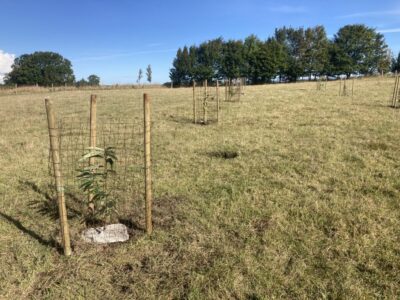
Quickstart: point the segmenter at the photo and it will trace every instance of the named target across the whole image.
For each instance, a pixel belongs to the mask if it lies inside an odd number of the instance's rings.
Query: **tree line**
[[[324,26],[317,26],[310,28],[297,28],[285,27],[275,29],[274,35],[263,41],[253,34],[242,40],[231,40],[225,41],[222,37],[204,42],[199,45],[185,46],[177,50],[170,73],[170,78],[175,86],[183,86],[188,85],[193,81],[224,79],[230,79],[244,77],[252,84],[268,83],[274,80],[293,82],[305,76],[310,79],[325,75],[330,76],[358,74],[371,74],[399,70],[400,60],[400,53],[397,59],[393,58],[382,34],[371,28],[361,24],[347,25],[339,29],[332,39],[328,38]]]
[[[4,81],[6,85],[12,85],[16,84],[20,86],[27,85],[52,86],[71,85],[75,85],[79,87],[86,86],[98,86],[100,83],[100,77],[94,74],[90,75],[87,79],[82,78],[82,79],[76,82],[71,62],[58,53],[45,51],[38,51],[31,54],[24,54],[16,58],[12,66],[12,70],[5,76]]]
[[[70,85],[76,85],[77,87],[90,86],[96,86],[100,85],[100,77],[94,74],[90,75],[85,79],[83,78],[77,81],[76,80],[72,69],[72,65],[70,61],[59,54],[54,52],[35,52],[31,54],[24,54],[16,58],[12,66],[12,70],[5,76],[4,81],[6,85],[12,85],[16,84],[20,86],[27,85],[52,86]],[[151,65],[148,65],[146,69],[146,77],[148,82],[152,83],[152,70]],[[139,68],[139,72],[137,82],[139,85],[143,74],[143,70]]]

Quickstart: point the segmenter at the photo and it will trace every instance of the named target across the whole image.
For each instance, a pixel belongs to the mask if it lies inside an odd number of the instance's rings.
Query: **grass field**
[[[327,91],[316,91],[315,83],[305,83],[246,87],[241,103],[222,103],[221,125],[200,126],[191,123],[191,89],[152,89],[154,131],[153,129],[155,232],[149,239],[143,232],[144,219],[142,204],[135,201],[123,204],[120,215],[138,225],[131,228],[131,241],[102,247],[83,244],[78,237],[83,225],[77,220],[70,221],[74,253],[70,258],[63,257],[54,245],[59,239],[58,222],[41,214],[29,205],[32,201],[45,201],[53,196],[48,175],[48,137],[44,101],[47,94],[41,93],[0,96],[0,299],[276,299],[359,299],[382,298],[396,299],[400,297],[400,111],[388,107],[394,79],[356,80],[354,97],[338,97],[338,82],[328,82]],[[97,91],[99,116],[128,117],[141,114],[141,89]],[[59,115],[87,116],[90,91],[66,91],[49,94]],[[236,151],[239,155],[235,159],[224,159],[222,151]]]

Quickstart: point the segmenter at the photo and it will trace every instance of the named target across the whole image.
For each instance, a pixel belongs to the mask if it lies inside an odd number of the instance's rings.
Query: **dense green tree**
[[[72,68],[71,62],[60,55],[60,54],[52,52],[35,52],[32,54],[25,54],[15,59],[12,67],[12,71],[6,75],[5,80],[6,84],[31,85],[38,84],[42,86],[73,84],[75,80]]]
[[[305,38],[305,32],[303,28],[296,29],[283,27],[275,30],[275,38],[282,46],[287,55],[285,75],[290,81],[295,81],[301,76],[305,74],[306,64],[306,56],[307,44]]]
[[[226,78],[246,77],[252,83],[261,83],[268,82],[277,77],[284,80],[295,81],[301,77],[306,76],[310,78],[328,74],[334,75],[345,74],[349,75],[355,72],[366,74],[390,70],[391,57],[382,35],[374,30],[363,25],[350,25],[342,27],[331,42],[327,37],[324,26],[317,26],[310,28],[295,28],[287,27],[277,28],[273,37],[262,42],[256,35],[250,35],[244,40],[231,40],[225,41],[221,38],[202,43],[198,46],[179,48],[173,63],[173,67],[170,71],[170,77],[175,86],[180,85],[189,85],[193,80],[200,81],[205,79],[212,80]],[[393,59],[392,68],[398,68],[398,59]]]
[[[251,82],[255,82],[257,77],[257,72],[255,68],[255,66],[258,54],[262,46],[262,42],[258,37],[254,35],[250,35],[250,36],[246,38],[243,44],[243,68],[242,73],[244,77],[249,78]]]
[[[248,61],[250,67],[248,77],[251,83],[255,84],[269,82],[278,74],[280,69],[283,65],[284,61],[283,46],[274,39],[270,38],[265,42],[259,44],[254,50]]]
[[[378,61],[377,66],[377,70],[381,75],[381,73],[383,74],[388,73],[391,69],[392,55],[389,49],[387,49],[385,53],[382,54]]]
[[[199,81],[206,80],[212,80],[219,77],[219,70],[221,69],[221,65],[223,46],[223,38],[219,38],[202,43],[197,49],[196,56],[196,63],[194,67],[195,80]]]
[[[100,77],[94,74],[93,74],[89,76],[88,75],[87,83],[88,81],[88,85],[94,86],[98,86],[100,83]]]
[[[305,43],[306,48],[304,58],[304,71],[309,77],[322,75],[327,73],[329,65],[329,41],[326,34],[325,28],[322,26],[317,26],[313,28],[307,28],[304,33]]]
[[[400,51],[398,55],[396,60],[393,56],[391,66],[391,70],[392,72],[396,72],[396,70],[399,74],[400,70]]]
[[[372,74],[379,70],[379,64],[386,55],[388,47],[385,42],[383,34],[378,33],[373,29],[361,24],[356,24],[354,25],[347,25],[339,29],[338,33],[334,37],[334,41],[335,47],[332,48],[331,52],[334,56],[333,63],[335,64],[337,72],[345,73],[349,77],[353,71],[364,74]]]
[[[222,58],[220,70],[220,74],[225,78],[232,79],[241,77],[244,63],[243,50],[243,41],[229,40],[224,44],[222,52]]]
[[[194,64],[197,63],[192,61],[193,52],[190,56],[189,49],[185,45],[183,50],[179,48],[177,52],[176,58],[175,58],[173,63],[173,67],[170,71],[170,77],[175,86],[188,85],[191,81],[195,75]]]
[[[173,66],[170,70],[170,78],[174,86],[179,86],[181,83],[184,72],[182,64],[182,51],[180,47],[177,51],[176,56],[173,61]]]
[[[86,81],[83,77],[82,79],[76,82],[76,86],[78,87],[82,87],[87,86],[89,85],[88,81]]]

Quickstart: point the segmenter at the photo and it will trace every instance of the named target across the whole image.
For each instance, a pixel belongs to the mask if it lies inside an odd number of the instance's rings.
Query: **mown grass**
[[[400,148],[400,111],[387,107],[394,79],[372,79],[356,81],[354,97],[338,97],[338,83],[328,82],[327,91],[316,91],[315,83],[247,87],[241,103],[222,103],[221,125],[202,126],[191,124],[191,89],[152,89],[154,130],[153,129],[155,232],[151,238],[144,235],[142,202],[134,201],[123,205],[121,215],[130,224],[132,239],[127,243],[105,246],[86,245],[79,240],[79,233],[83,225],[75,218],[70,222],[75,253],[69,259],[60,255],[58,248],[58,223],[53,219],[42,215],[28,204],[34,201],[44,201],[53,197],[47,170],[48,138],[43,94],[9,95],[0,98],[0,299],[40,298],[57,299],[87,298],[118,299],[215,299],[328,298],[333,299],[400,298],[400,166],[398,155]],[[105,117],[139,118],[141,113],[141,90],[96,91],[99,98],[99,116]],[[90,91],[64,91],[50,94],[60,115],[87,116]]]

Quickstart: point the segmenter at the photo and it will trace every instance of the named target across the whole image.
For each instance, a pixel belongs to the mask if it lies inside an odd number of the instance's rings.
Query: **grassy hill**
[[[128,194],[119,205],[120,218],[129,221],[131,238],[127,243],[104,246],[87,245],[80,240],[79,233],[85,227],[78,218],[70,220],[74,253],[69,259],[61,255],[56,246],[59,239],[58,221],[36,210],[32,203],[50,203],[53,195],[48,169],[48,138],[44,98],[50,95],[59,117],[87,118],[90,91],[62,91],[51,93],[30,93],[0,96],[0,299],[42,298],[55,299],[101,298],[106,299],[201,299],[340,298],[355,299],[400,297],[400,161],[400,111],[388,107],[394,79],[356,79],[353,97],[338,97],[339,82],[329,82],[326,91],[317,91],[315,82],[279,85],[248,86],[240,103],[222,103],[221,123],[202,126],[191,123],[192,89],[152,89],[148,91],[153,101],[154,233],[151,239],[144,234],[144,211],[142,199]],[[99,120],[118,118],[135,121],[140,127],[143,89],[97,90]],[[225,152],[238,154],[235,158],[227,159]],[[67,202],[77,201],[67,195]]]

